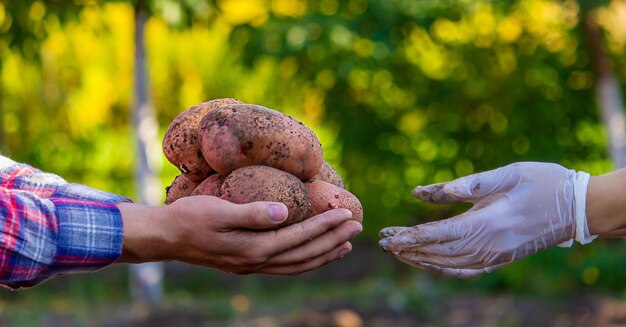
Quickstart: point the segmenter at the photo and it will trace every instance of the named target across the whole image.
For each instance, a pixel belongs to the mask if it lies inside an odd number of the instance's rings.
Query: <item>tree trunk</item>
[[[618,81],[613,73],[611,63],[609,58],[605,52],[602,43],[602,35],[593,15],[591,13],[587,13],[584,18],[584,28],[588,46],[591,57],[591,63],[594,73],[596,83],[595,85],[596,101],[604,125],[608,135],[608,152],[616,168],[621,168],[626,167],[626,120],[624,116],[624,105],[623,98]]]
[[[158,125],[153,108],[149,101],[147,64],[145,58],[144,29],[148,14],[145,1],[138,1],[135,6],[135,21],[134,38],[135,42],[134,63],[134,96],[133,119],[137,156],[136,165],[136,181],[137,193],[142,204],[160,205],[162,185],[158,177],[162,164],[160,153],[161,147],[158,138]],[[148,263],[131,266],[131,273],[130,284],[134,300],[149,304],[155,304],[161,301],[162,295],[162,289],[163,267],[161,263]]]

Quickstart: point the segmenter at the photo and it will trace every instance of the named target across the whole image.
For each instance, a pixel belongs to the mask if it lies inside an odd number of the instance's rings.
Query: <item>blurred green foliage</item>
[[[576,3],[532,0],[494,3],[490,1],[262,1],[248,0],[189,5],[181,7],[165,1],[152,1],[155,14],[149,21],[146,34],[152,95],[163,131],[180,111],[208,99],[228,96],[278,109],[304,121],[320,135],[327,160],[336,166],[365,207],[368,229],[373,235],[381,226],[413,223],[449,214],[450,209],[421,205],[411,198],[410,191],[416,185],[443,181],[521,160],[552,161],[594,173],[608,172],[612,167],[605,154],[605,138],[593,101],[593,82],[588,56],[579,31],[579,9]],[[132,101],[132,4],[125,2],[105,2],[88,5],[66,5],[65,15],[59,15],[58,3],[10,2],[2,6],[2,95],[4,148],[9,155],[73,180],[131,196],[133,149],[129,144],[129,111]],[[624,33],[613,10],[600,11],[612,54],[623,59]],[[182,8],[196,8],[197,19],[181,26]],[[167,184],[177,171],[167,164],[162,176]]]
[[[592,79],[585,47],[580,38],[578,8],[574,2],[525,1],[514,2],[468,1],[345,1],[306,2],[307,10],[291,15],[274,11],[268,14],[267,22],[259,27],[244,25],[233,31],[234,40],[242,38],[251,41],[242,43],[245,61],[252,65],[265,57],[293,61],[303,82],[290,81],[286,83],[315,89],[324,99],[324,124],[331,124],[337,129],[335,142],[342,148],[338,163],[347,176],[350,189],[363,200],[369,228],[376,229],[384,225],[417,222],[425,219],[424,210],[436,210],[417,205],[409,193],[415,185],[444,181],[521,160],[551,161],[597,173],[611,170],[611,165],[605,158],[605,139],[593,101]]]
[[[439,182],[523,160],[552,161],[597,175],[614,169],[605,152],[606,138],[594,101],[594,80],[581,29],[581,9],[576,1],[527,0],[507,1],[320,0],[263,0],[177,1],[151,0],[153,15],[147,22],[146,35],[151,92],[163,133],[172,119],[188,107],[213,98],[230,97],[280,110],[303,121],[320,136],[326,158],[344,176],[349,190],[361,199],[365,212],[365,234],[373,243],[381,226],[408,225],[454,215],[467,207],[425,205],[413,199],[411,189],[417,185]],[[64,4],[57,1],[0,1],[0,127],[3,151],[11,157],[74,181],[134,198],[133,175],[134,152],[131,129],[133,42],[133,2],[86,1]],[[575,258],[580,252],[550,251],[483,279],[485,287],[522,287],[534,273],[547,275],[559,263],[567,262],[566,269],[584,269],[570,277],[578,283],[594,284],[605,276],[599,269],[618,269],[599,254],[612,248],[610,243],[599,241],[584,250],[596,264],[584,267]],[[614,62],[615,73],[622,81],[626,75],[626,1],[614,0],[592,10],[604,32],[606,48]],[[178,172],[163,159],[162,181],[166,186]],[[553,289],[564,287],[547,277],[541,281]]]

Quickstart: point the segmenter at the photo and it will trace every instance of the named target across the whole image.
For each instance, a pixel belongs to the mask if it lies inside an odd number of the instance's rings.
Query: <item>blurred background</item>
[[[63,276],[26,291],[0,290],[0,325],[5,326],[611,326],[626,325],[626,243],[623,239],[594,241],[591,245],[551,249],[480,278],[464,281],[438,277],[396,262],[377,248],[378,230],[389,225],[412,225],[456,215],[469,207],[465,205],[434,206],[418,202],[409,193],[414,186],[444,181],[518,161],[550,161],[598,175],[625,166],[623,101],[626,73],[626,1],[478,0],[415,1],[411,0],[227,0],[45,1],[1,0],[0,5],[0,151],[10,157],[83,184],[130,197],[138,202],[163,203],[164,189],[179,172],[163,156],[159,143],[170,121],[183,110],[213,98],[232,97],[288,113],[312,128],[322,141],[325,159],[335,166],[365,207],[364,232],[355,239],[353,252],[343,260],[297,277],[238,276],[176,263],[141,267],[113,266],[91,274]]]

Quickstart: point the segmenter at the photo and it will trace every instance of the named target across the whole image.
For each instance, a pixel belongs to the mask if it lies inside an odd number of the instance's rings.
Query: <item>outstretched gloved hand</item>
[[[589,235],[585,213],[585,204],[589,173],[571,171],[557,164],[532,162],[521,162],[485,172],[467,176],[450,182],[416,187],[412,193],[418,198],[431,203],[444,204],[459,202],[470,202],[474,204],[470,210],[452,218],[409,227],[388,227],[380,231],[381,239],[380,246],[399,260],[422,269],[452,277],[471,278],[510,264],[515,261],[556,245],[570,244],[574,239],[582,243],[589,243],[595,238]]]

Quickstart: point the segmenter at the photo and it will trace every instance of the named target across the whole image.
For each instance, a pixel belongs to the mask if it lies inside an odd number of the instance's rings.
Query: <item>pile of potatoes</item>
[[[288,208],[288,218],[281,226],[293,224],[333,208],[345,208],[351,211],[355,220],[362,221],[363,215],[362,207],[357,197],[346,190],[342,178],[323,158],[322,146],[313,131],[300,122],[278,111],[254,104],[246,104],[230,97],[201,103],[182,112],[172,121],[165,134],[162,145],[166,158],[181,171],[166,190],[166,205],[182,197],[197,195],[211,195],[239,204],[260,201],[283,202]]]

